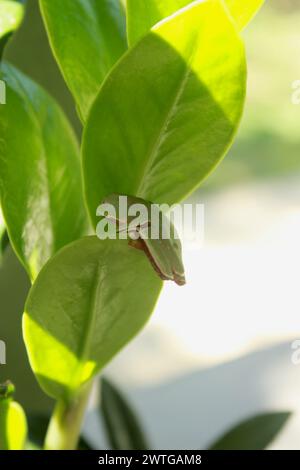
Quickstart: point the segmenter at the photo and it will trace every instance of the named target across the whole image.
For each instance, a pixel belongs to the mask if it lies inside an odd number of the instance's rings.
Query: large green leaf
[[[23,5],[17,2],[9,0],[0,0],[0,58],[1,58],[3,50],[7,41],[13,32],[18,28],[22,21],[24,14],[24,9]]]
[[[134,411],[128,401],[114,385],[106,379],[102,378],[101,383],[101,406],[100,410],[103,415],[106,433],[111,449],[116,450],[145,450],[149,448],[140,423]]]
[[[71,244],[63,249],[49,261],[39,275],[31,290],[26,304],[23,325],[24,335],[31,366],[42,388],[51,396],[65,399],[98,372],[143,326],[149,318],[158,297],[162,284],[143,253],[129,247],[126,240],[100,240],[95,237],[86,237]]]
[[[151,28],[155,24],[174,13],[178,10],[192,3],[191,0],[127,0],[127,16],[128,38],[129,44],[132,45],[147,33]],[[236,24],[239,29],[243,29],[255,14],[264,2],[264,0],[225,0],[225,3]],[[211,2],[220,0],[206,0]]]
[[[191,193],[214,168],[221,159],[231,143],[241,116],[245,94],[246,70],[244,48],[231,21],[220,4],[213,2],[196,3],[157,26],[124,56],[105,81],[93,106],[85,130],[83,148],[83,164],[86,196],[91,217],[96,224],[96,209],[105,196],[114,193],[134,195],[158,203],[176,203]]]
[[[266,448],[281,430],[290,416],[290,413],[286,412],[276,412],[272,413],[268,413],[259,415],[244,421],[226,433],[217,441],[211,446],[210,450],[262,450]]]
[[[79,151],[73,132],[58,105],[38,86],[11,65],[3,64],[0,75],[7,85],[7,104],[0,107],[0,133],[1,137],[0,154],[0,192],[2,209],[9,235],[16,252],[33,279],[50,256],[64,245],[82,236],[87,221],[82,196]]]
[[[101,83],[113,65],[125,51],[127,47],[126,36],[126,23],[124,7],[119,0],[40,0],[41,9],[52,48],[63,75],[77,103],[80,115],[85,120],[91,104],[100,88]]]

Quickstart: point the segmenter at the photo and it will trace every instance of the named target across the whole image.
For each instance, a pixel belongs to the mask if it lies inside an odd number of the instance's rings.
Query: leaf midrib
[[[163,121],[158,134],[155,138],[154,142],[151,147],[148,158],[146,159],[146,163],[143,169],[139,184],[135,192],[136,196],[141,197],[146,196],[143,193],[143,186],[147,175],[150,171],[156,159],[158,152],[163,140],[164,136],[173,117],[177,106],[181,98],[187,82],[191,73],[190,65],[192,64],[197,48],[198,39],[198,35],[195,31],[190,41],[191,45],[190,44],[191,50],[189,56],[189,60],[185,62],[185,69],[182,80],[179,83],[178,87],[177,87],[169,109],[168,109],[165,117]]]
[[[83,326],[83,335],[78,349],[79,351],[77,356],[78,360],[78,363],[73,375],[73,385],[72,389],[76,389],[82,385],[81,374],[86,362],[89,357],[90,353],[90,347],[92,342],[93,334],[97,316],[99,302],[99,295],[104,276],[103,265],[99,260],[93,272],[93,282],[92,286],[89,306],[88,313],[86,317],[86,321]]]

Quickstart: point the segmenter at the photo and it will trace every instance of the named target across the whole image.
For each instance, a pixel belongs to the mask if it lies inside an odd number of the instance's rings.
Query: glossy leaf
[[[85,230],[86,222],[86,215],[82,197],[79,153],[77,143],[72,130],[58,105],[36,84],[12,66],[5,63],[1,68],[1,76],[7,86],[7,104],[0,107],[0,132],[1,136],[0,155],[0,190],[2,210],[11,241],[15,250],[33,280],[50,256],[67,243],[81,236]]]
[[[31,290],[26,304],[23,324],[24,336],[32,368],[44,391],[55,398],[66,398],[94,376],[146,323],[154,307],[162,285],[143,254],[129,247],[126,240],[100,240],[95,237],[86,237],[67,246],[51,259],[41,272]]]
[[[153,26],[163,19],[169,16],[184,7],[185,7],[193,2],[190,0],[148,0],[147,3],[143,0],[127,0],[127,26],[128,42],[131,46],[148,33]]]
[[[52,48],[63,75],[77,103],[81,117],[84,121],[103,80],[111,68],[125,51],[127,47],[126,32],[126,23],[124,7],[119,0],[40,0],[41,9]]]
[[[96,209],[105,196],[114,193],[129,194],[158,203],[172,204],[181,200],[194,190],[223,157],[235,134],[242,112],[245,94],[246,69],[243,45],[225,11],[218,3],[206,2],[194,5],[156,27],[121,59],[103,85],[93,106],[85,130],[83,148],[83,167],[87,202],[92,220],[96,224]]]
[[[191,0],[146,0],[127,0],[127,13],[128,39],[130,46],[136,42],[147,33],[155,24],[171,15],[180,9],[192,3]],[[264,2],[264,0],[225,0],[225,3],[233,19],[240,30],[244,28],[252,18]],[[215,0],[207,0],[210,1],[217,1]]]
[[[9,381],[0,386],[0,450],[22,450],[24,447],[27,434],[27,425],[25,413],[22,408],[17,402],[13,401],[14,387]]]
[[[137,416],[129,403],[117,388],[110,382],[103,378],[101,381],[101,406],[100,410],[103,416],[106,434],[110,446],[112,450],[145,450],[149,448]]]
[[[269,445],[280,431],[290,416],[290,413],[286,412],[275,412],[273,413],[269,413],[258,415],[243,422],[226,433],[211,446],[211,450],[263,450]]]
[[[238,28],[238,29],[242,30],[251,20],[262,6],[265,0],[248,0],[244,1],[238,0],[225,0],[231,14]]]
[[[9,400],[0,403],[0,450],[22,450],[25,444],[27,429],[26,418],[23,410],[21,406],[16,402]]]
[[[8,40],[13,32],[18,28],[22,21],[24,14],[24,9],[23,5],[17,2],[9,0],[0,0],[0,59],[2,55],[3,50]]]

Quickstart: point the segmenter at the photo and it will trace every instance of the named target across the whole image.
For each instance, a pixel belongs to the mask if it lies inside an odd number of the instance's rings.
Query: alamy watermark
[[[291,345],[291,350],[292,348],[293,352],[291,356],[291,362],[295,365],[299,365],[300,363],[300,339],[297,339],[293,341]]]
[[[0,365],[5,365],[6,363],[6,345],[4,341],[0,340]]]
[[[143,239],[165,239],[176,238],[199,245],[203,244],[204,234],[204,204],[175,204],[171,206],[164,204],[156,204],[148,203],[140,199],[121,195],[109,197],[97,208],[96,214],[100,219],[97,225],[96,232],[99,239],[129,239],[136,240],[142,234]]]
[[[0,80],[0,105],[6,104],[6,83],[2,80]]]

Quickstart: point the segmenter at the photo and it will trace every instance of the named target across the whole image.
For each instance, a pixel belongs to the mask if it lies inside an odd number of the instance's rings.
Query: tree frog
[[[110,205],[114,210],[105,214],[105,218],[117,224],[118,233],[125,232],[129,235],[129,245],[144,252],[155,270],[162,280],[172,280],[180,286],[186,284],[184,268],[182,260],[182,247],[174,226],[165,214],[160,210],[159,205],[152,203],[141,198],[116,194],[113,194],[105,198],[102,205]]]

